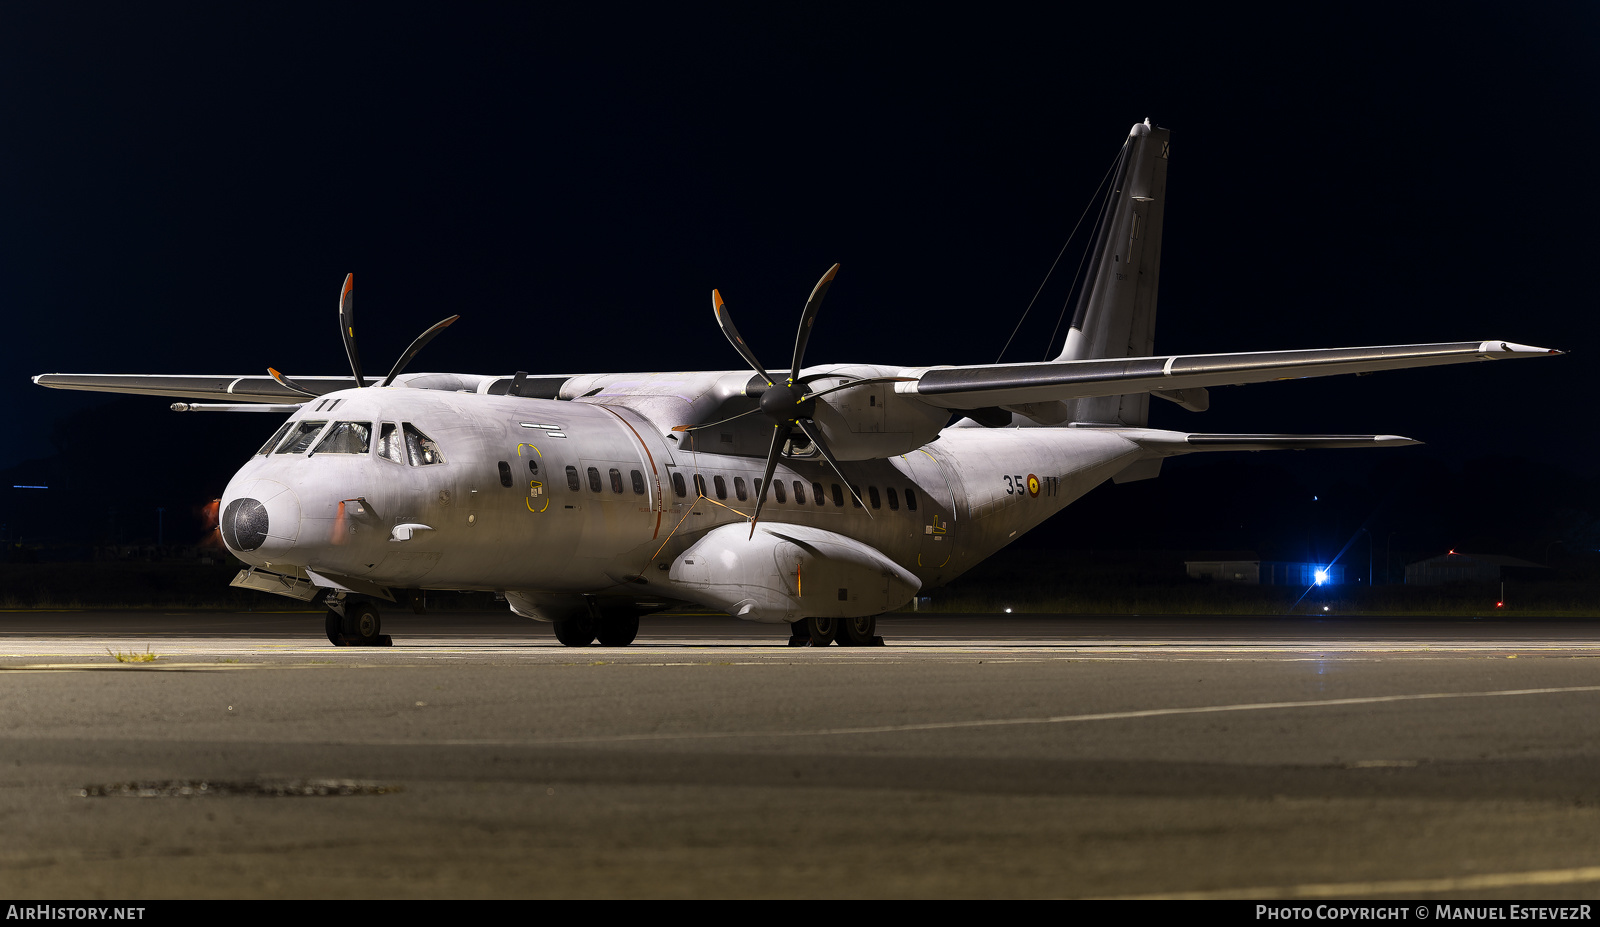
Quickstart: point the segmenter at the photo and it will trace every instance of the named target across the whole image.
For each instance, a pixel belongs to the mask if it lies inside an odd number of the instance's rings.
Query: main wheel
[[[834,641],[838,633],[841,622],[840,619],[829,617],[820,618],[813,617],[805,619],[806,626],[812,646],[826,646]]]
[[[810,636],[806,621],[804,619],[790,623],[791,635],[787,642],[790,647],[805,646],[810,645]]]
[[[586,617],[553,621],[555,635],[559,642],[566,646],[573,647],[587,646],[595,640],[596,634],[596,628],[594,623],[590,618]]]
[[[627,646],[635,641],[639,628],[639,617],[637,613],[628,612],[618,615],[603,615],[597,630],[598,642],[604,646]]]
[[[363,644],[373,645],[381,635],[381,619],[378,609],[368,601],[347,605],[344,625],[346,634],[360,639]]]
[[[326,635],[330,642],[336,646],[344,646],[343,633],[343,626],[344,618],[336,612],[330,609],[326,612],[325,623],[325,629]]]
[[[842,645],[865,646],[872,644],[875,637],[875,616],[865,616],[838,620],[839,630],[837,634],[837,642]]]

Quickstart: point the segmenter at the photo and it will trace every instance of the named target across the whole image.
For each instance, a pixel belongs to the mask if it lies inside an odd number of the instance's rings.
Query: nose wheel
[[[328,610],[325,620],[325,632],[330,642],[336,646],[392,646],[391,636],[381,634],[381,616],[376,606],[368,600],[345,597],[336,600],[330,597],[327,601]]]

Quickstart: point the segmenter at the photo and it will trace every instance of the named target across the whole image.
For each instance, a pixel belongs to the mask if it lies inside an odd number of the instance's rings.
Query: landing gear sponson
[[[392,646],[391,636],[381,634],[381,616],[375,604],[367,598],[343,593],[337,594],[330,593],[323,601],[328,610],[325,619],[325,631],[330,642],[337,646]]]
[[[884,639],[875,633],[876,616],[866,616],[851,618],[806,618],[792,623],[789,646],[826,646],[830,643],[837,643],[841,646],[884,646]]]

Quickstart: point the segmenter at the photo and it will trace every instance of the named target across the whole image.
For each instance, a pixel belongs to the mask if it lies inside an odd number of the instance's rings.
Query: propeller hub
[[[758,404],[762,413],[778,423],[792,422],[806,412],[813,402],[801,403],[801,399],[806,395],[803,387],[774,385],[762,392]]]

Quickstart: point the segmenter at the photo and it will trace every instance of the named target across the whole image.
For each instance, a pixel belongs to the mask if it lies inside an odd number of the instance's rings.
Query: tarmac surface
[[[393,648],[333,648],[322,636],[322,613],[74,612],[0,612],[0,895],[14,898],[815,897],[1596,898],[1600,885],[1600,619],[1393,619],[896,615],[879,621],[884,648],[787,648],[787,630],[712,617],[647,617],[633,647],[561,648],[546,626],[504,614],[384,614]]]

